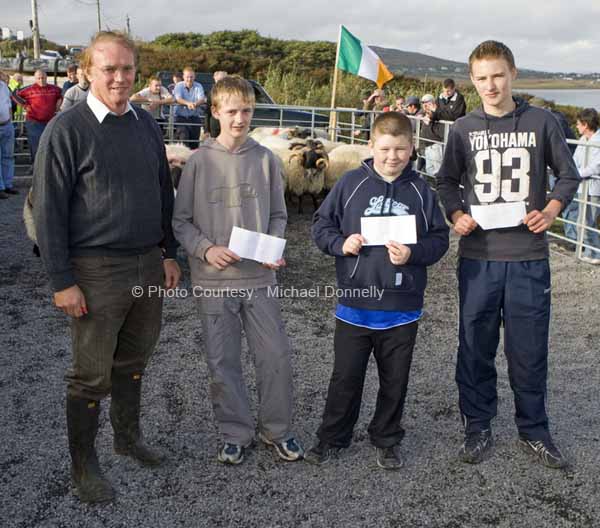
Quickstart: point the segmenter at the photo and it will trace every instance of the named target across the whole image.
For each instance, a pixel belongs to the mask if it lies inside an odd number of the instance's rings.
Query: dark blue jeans
[[[531,261],[507,262],[483,261],[460,258],[458,272],[460,307],[459,345],[456,369],[456,379],[459,391],[459,405],[465,424],[465,433],[472,433],[487,429],[497,412],[496,366],[495,361],[501,324],[504,324],[504,345],[508,366],[508,374],[515,401],[515,421],[521,436],[533,440],[548,438],[548,418],[545,411],[549,324],[551,300],[549,263],[547,259]]]
[[[10,122],[0,127],[0,191],[12,188],[12,184],[14,173],[14,128],[12,122]]]
[[[26,120],[26,129],[28,140],[29,147],[30,151],[31,163],[33,165],[35,161],[35,157],[38,149],[40,138],[46,126],[46,123],[36,122],[38,121]]]

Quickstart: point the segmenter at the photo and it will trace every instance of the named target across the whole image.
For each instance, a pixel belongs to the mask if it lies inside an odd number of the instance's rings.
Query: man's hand
[[[78,318],[88,313],[86,302],[84,295],[80,288],[76,285],[75,285],[60,291],[59,291],[54,294],[54,305],[69,316]]]
[[[362,247],[366,243],[366,239],[360,234],[351,234],[345,241],[342,248],[344,255],[358,255]]]
[[[189,110],[195,110],[196,106],[197,105],[193,102],[188,102],[186,105]]]
[[[263,263],[262,265],[268,269],[277,270],[281,267],[282,267],[286,266],[286,262],[284,258],[282,258],[273,263]]]
[[[165,288],[171,289],[176,287],[181,277],[181,271],[179,265],[175,259],[164,259],[163,264],[165,279]]]
[[[392,241],[390,241],[385,245],[388,250],[388,254],[391,262],[395,265],[404,265],[408,260],[410,258],[411,252],[410,248],[402,244]]]
[[[210,264],[220,270],[223,270],[232,264],[240,260],[239,256],[224,246],[215,246],[210,247],[205,253],[205,260]]]
[[[462,236],[468,236],[478,225],[472,217],[462,211],[455,211],[452,215],[452,222],[454,226],[454,231],[458,234]]]

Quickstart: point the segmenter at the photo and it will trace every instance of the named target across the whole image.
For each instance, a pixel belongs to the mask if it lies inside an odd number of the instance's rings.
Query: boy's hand
[[[478,225],[474,219],[469,215],[461,211],[457,211],[452,214],[452,222],[454,226],[454,231],[458,234],[462,236],[468,236]]]
[[[408,260],[410,258],[411,252],[410,248],[402,244],[393,241],[389,241],[386,245],[388,252],[390,260],[394,265],[404,265]]]
[[[544,232],[550,227],[560,212],[562,205],[558,200],[552,199],[542,211],[537,210],[533,210],[528,213],[523,220],[524,224],[528,226],[529,230],[537,234]]]
[[[232,264],[240,260],[239,256],[224,246],[212,246],[205,252],[205,260],[210,264],[220,270],[223,270]]]
[[[362,246],[366,243],[366,239],[360,234],[351,234],[345,241],[342,248],[344,255],[358,255]]]
[[[282,267],[286,266],[286,262],[284,258],[280,259],[274,263],[262,263],[263,266],[269,269],[276,270],[277,270],[281,267]]]

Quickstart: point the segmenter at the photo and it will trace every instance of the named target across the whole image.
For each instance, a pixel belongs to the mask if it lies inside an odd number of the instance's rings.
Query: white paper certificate
[[[522,224],[523,220],[526,215],[526,205],[524,201],[514,202],[485,205],[471,205],[471,216],[484,230],[513,227]]]
[[[241,257],[257,261],[263,263],[274,263],[282,258],[286,243],[285,239],[265,234],[247,230],[234,226],[232,230],[228,247],[232,251]]]
[[[391,216],[361,217],[361,234],[367,241],[366,246],[385,245],[390,241],[394,241],[403,244],[415,244],[417,240],[415,215],[401,215],[399,216]]]

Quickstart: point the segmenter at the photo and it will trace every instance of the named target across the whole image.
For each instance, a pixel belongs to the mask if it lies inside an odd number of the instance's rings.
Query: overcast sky
[[[513,50],[518,67],[550,71],[600,72],[600,0],[502,0],[494,3],[483,0],[405,0],[382,2],[375,0],[365,0],[361,2],[329,0],[291,2],[279,0],[210,1],[192,0],[100,0],[103,25],[115,29],[125,27],[126,14],[130,15],[132,33],[147,41],[167,32],[191,32],[208,33],[218,30],[256,29],[264,36],[291,39],[336,41],[339,24],[343,24],[359,38],[368,44],[430,54],[438,57],[465,62],[470,51],[480,42],[489,38],[503,41]],[[38,0],[40,31],[46,38],[64,44],[85,44],[97,27],[96,0]],[[30,1],[0,1],[0,25],[23,30],[29,35]]]

